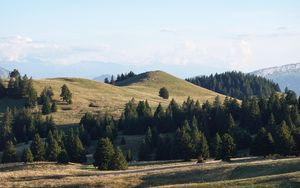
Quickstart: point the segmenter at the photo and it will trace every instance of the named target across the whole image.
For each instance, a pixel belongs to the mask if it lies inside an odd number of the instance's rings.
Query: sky
[[[268,67],[300,62],[300,0],[242,0],[213,0],[209,1],[193,0],[125,0],[73,0],[28,0],[24,1],[16,0],[0,0],[0,66],[10,70],[15,68],[36,78],[63,76],[68,76],[92,78],[104,74],[115,74],[132,70],[136,72],[155,70],[163,70],[183,78],[194,76],[234,70],[248,72]]]

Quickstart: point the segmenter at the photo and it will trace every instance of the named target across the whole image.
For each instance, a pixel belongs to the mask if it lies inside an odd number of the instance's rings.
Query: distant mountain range
[[[262,69],[250,73],[255,75],[264,77],[270,79],[279,84],[281,90],[284,90],[286,86],[287,87],[292,90],[296,92],[299,96],[300,94],[300,63],[295,63],[297,64],[289,64],[281,66],[274,67]]]
[[[93,78],[93,80],[101,82],[104,82],[105,78],[106,78],[110,79],[112,75],[107,74],[103,74],[103,75]]]
[[[9,77],[9,71],[1,67],[0,68],[0,79],[5,79]]]

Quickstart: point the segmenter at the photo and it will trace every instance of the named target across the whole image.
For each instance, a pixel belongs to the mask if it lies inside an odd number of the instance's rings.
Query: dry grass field
[[[99,171],[95,169],[90,165],[71,164],[67,165],[60,165],[53,163],[34,163],[26,165],[22,164],[12,164],[0,165],[0,177],[1,187],[116,187],[120,188],[125,187],[154,187],[158,186],[167,187],[300,187],[300,158],[282,159],[273,160],[269,159],[249,158],[251,159],[237,159],[230,163],[226,163],[218,161],[210,161],[204,164],[197,164],[194,162],[185,162],[135,163],[131,164],[128,170],[124,171]]]
[[[71,105],[60,104],[58,112],[52,114],[58,125],[70,125],[78,123],[83,114],[88,111],[105,113],[105,111],[117,117],[121,114],[125,104],[127,102],[134,97],[137,101],[142,100],[148,100],[153,109],[153,111],[160,102],[165,108],[173,97],[178,103],[182,103],[189,96],[195,100],[199,100],[200,102],[213,101],[218,94],[223,100],[224,96],[214,92],[194,85],[188,82],[161,71],[154,71],[141,74],[134,78],[126,80],[126,82],[121,82],[119,86],[115,86],[90,80],[77,78],[59,78],[40,80],[34,80],[34,86],[37,90],[39,94],[45,86],[51,86],[53,89],[55,94],[54,99],[59,101],[60,88],[63,84],[67,84],[67,85],[73,93],[73,99],[74,103]],[[158,96],[159,89],[164,86],[169,90],[170,96],[169,100],[165,100]],[[94,103],[98,107],[89,107],[89,103]]]

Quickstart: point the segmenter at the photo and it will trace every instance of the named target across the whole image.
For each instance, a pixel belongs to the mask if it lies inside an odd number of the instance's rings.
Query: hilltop
[[[59,100],[60,88],[63,84],[67,84],[70,89],[73,93],[73,99],[74,103],[71,105],[60,105],[59,111],[52,114],[57,124],[64,125],[74,124],[78,123],[83,114],[88,111],[105,113],[107,112],[117,117],[119,117],[124,107],[125,103],[129,101],[133,97],[137,100],[148,100],[149,103],[154,109],[160,102],[165,108],[173,97],[178,103],[182,103],[189,96],[196,100],[199,100],[201,103],[207,101],[213,101],[215,97],[219,95],[224,100],[224,96],[215,92],[196,86],[186,81],[161,71],[154,71],[140,74],[132,78],[130,78],[121,82],[116,86],[98,82],[91,80],[79,78],[55,78],[39,80],[34,80],[34,86],[39,94],[45,86],[52,86],[54,93],[54,99]],[[158,92],[161,87],[165,87],[169,90],[170,96],[169,100],[165,100],[158,96]],[[92,103],[97,107],[88,107]]]

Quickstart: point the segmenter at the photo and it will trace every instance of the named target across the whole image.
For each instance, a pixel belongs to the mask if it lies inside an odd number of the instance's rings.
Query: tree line
[[[274,93],[268,98],[257,98],[253,97],[245,100],[240,104],[236,99],[226,98],[223,103],[218,96],[213,103],[206,102],[200,106],[199,101],[195,101],[189,98],[180,105],[173,99],[165,110],[160,103],[153,114],[147,101],[141,101],[137,102],[133,99],[127,103],[119,122],[119,129],[126,134],[145,134],[145,138],[140,148],[140,159],[144,160],[161,159],[184,159],[201,157],[205,159],[209,156],[226,160],[235,155],[237,150],[250,149],[252,155],[261,155],[265,156],[270,154],[291,155],[300,155],[299,141],[300,131],[300,100],[293,91],[288,90],[283,94]]]
[[[129,73],[125,73],[119,74],[116,76],[116,80],[113,74],[109,80],[109,78],[105,78],[104,81],[105,83],[114,85],[119,82],[123,81],[129,78],[136,76],[136,74],[134,72],[130,71]]]
[[[211,74],[210,76],[199,76],[191,78],[185,79],[194,84],[217,92],[225,95],[240,99],[248,98],[254,96],[261,98],[265,98],[269,96],[274,92],[280,92],[279,85],[274,83],[274,82],[265,78],[250,74],[245,74],[241,72],[231,71],[233,72],[227,72],[219,74],[216,73],[215,75]]]

